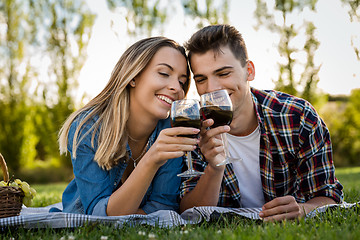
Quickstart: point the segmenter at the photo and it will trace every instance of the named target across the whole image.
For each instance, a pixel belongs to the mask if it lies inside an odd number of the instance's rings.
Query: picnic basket
[[[24,195],[23,191],[20,189],[15,187],[9,186],[0,186],[0,218],[15,216],[19,215],[22,207],[22,202]],[[0,154],[0,164],[2,169],[4,181],[7,182],[9,181],[9,175],[6,163],[1,153]]]

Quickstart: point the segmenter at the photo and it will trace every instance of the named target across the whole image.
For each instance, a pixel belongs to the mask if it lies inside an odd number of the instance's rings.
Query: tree
[[[213,24],[222,23],[228,23],[227,13],[228,13],[229,0],[216,1],[212,0],[205,0],[201,1],[193,0],[180,0],[176,1],[168,0],[158,0],[154,1],[140,0],[131,1],[125,0],[107,0],[109,9],[113,11],[124,9],[128,33],[132,36],[151,36],[154,29],[160,29],[160,34],[162,33],[165,23],[170,17],[174,15],[174,12],[178,11],[179,6],[183,8],[185,14],[195,19],[196,18],[198,22],[198,26],[201,27],[207,23]]]
[[[331,113],[338,117],[333,120],[331,128],[332,142],[333,142],[335,159],[342,165],[359,165],[360,147],[360,89],[353,89],[349,99],[344,110],[339,114],[335,112]]]
[[[7,31],[0,31],[0,50],[1,54],[0,63],[0,150],[6,159],[10,169],[17,170],[20,166],[20,162],[22,149],[27,149],[25,152],[31,148],[29,139],[25,137],[24,132],[30,132],[28,113],[32,111],[30,107],[31,100],[28,96],[30,87],[32,82],[31,76],[36,76],[36,72],[32,67],[30,59],[31,49],[26,47],[31,43],[32,37],[32,28],[28,25],[31,15],[26,14],[25,9],[30,8],[29,1],[13,0],[8,0],[0,2],[0,26]]]
[[[320,97],[315,97],[320,94],[317,90],[317,84],[319,80],[318,75],[321,66],[315,66],[314,59],[315,53],[320,43],[315,37],[316,28],[312,22],[305,21],[299,26],[289,20],[291,14],[297,14],[307,8],[312,11],[315,11],[315,6],[318,0],[310,0],[306,1],[300,0],[276,0],[272,14],[268,9],[266,0],[257,0],[257,5],[255,15],[258,22],[257,29],[263,26],[269,30],[279,35],[280,38],[278,46],[278,50],[282,58],[282,62],[278,63],[279,69],[279,76],[275,84],[275,89],[304,98],[315,104],[319,101]],[[293,43],[300,34],[302,29],[305,29],[304,33],[306,40],[302,48],[296,48]],[[294,57],[300,53],[306,54],[305,63],[301,64],[301,59]],[[295,67],[302,68],[302,72],[299,79],[296,80]],[[282,22],[276,21],[276,16],[281,16]]]
[[[86,58],[86,50],[95,16],[89,12],[83,0],[79,1],[65,0],[61,1],[49,0],[8,0],[0,2],[0,50],[2,58],[0,60],[0,150],[9,164],[9,168],[16,170],[22,165],[32,161],[37,157],[43,158],[48,157],[59,157],[57,143],[57,133],[63,121],[74,109],[73,97],[77,84],[76,80]],[[46,81],[41,82],[45,77]]]
[[[360,0],[341,0],[343,3],[344,4],[350,7],[350,8],[348,12],[350,17],[350,21],[352,22],[355,21],[360,21]],[[352,36],[351,43],[351,44],[353,47],[358,60],[360,61],[360,44],[359,41],[357,46],[355,42],[356,37],[360,37],[360,36]]]
[[[96,16],[90,12],[83,1],[63,0],[65,1],[47,0],[43,2],[43,19],[50,19],[43,24],[43,28],[47,33],[42,40],[45,44],[44,54],[49,58],[51,63],[48,68],[48,79],[54,83],[56,87],[55,89],[53,85],[48,86],[48,83],[43,85],[42,100],[45,106],[37,108],[40,117],[36,120],[37,126],[37,133],[41,137],[36,147],[41,158],[49,156],[61,158],[64,164],[70,166],[71,162],[65,157],[59,155],[57,140],[57,135],[61,126],[68,116],[75,110],[74,95],[77,85],[77,79],[87,56],[86,48],[90,39],[92,27]],[[52,90],[56,89],[56,93]]]

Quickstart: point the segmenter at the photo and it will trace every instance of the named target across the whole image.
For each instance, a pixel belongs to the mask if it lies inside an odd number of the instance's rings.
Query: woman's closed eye
[[[159,74],[160,75],[166,77],[170,77],[168,76],[170,75],[165,72],[158,72]]]

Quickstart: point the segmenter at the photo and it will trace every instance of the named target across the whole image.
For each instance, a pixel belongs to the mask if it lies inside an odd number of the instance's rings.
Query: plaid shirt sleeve
[[[224,175],[219,195],[219,200],[217,206],[226,207],[241,207],[241,196],[237,180],[231,164],[228,164],[225,169]],[[189,192],[194,189],[200,177],[191,177],[193,178],[183,179],[180,190],[180,198],[183,198],[185,194]],[[208,164],[207,164],[199,150],[197,151],[193,151],[193,168],[198,171],[203,172]]]
[[[312,198],[320,196],[324,196],[332,198],[338,203],[343,201],[342,186],[336,178],[335,175],[335,170],[332,158],[332,146],[329,132],[325,124],[322,120],[316,113],[315,110],[309,103],[305,102],[304,114],[302,117],[299,132],[299,148],[298,157],[299,161],[297,174],[299,183],[299,190],[295,193],[297,198],[303,198],[307,201]]]

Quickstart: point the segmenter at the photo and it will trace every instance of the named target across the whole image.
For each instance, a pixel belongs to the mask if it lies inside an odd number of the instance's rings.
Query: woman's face
[[[145,117],[146,115],[156,120],[167,118],[173,101],[184,98],[184,91],[182,87],[185,82],[188,81],[187,76],[187,63],[185,57],[176,49],[169,47],[162,47],[157,52],[147,66],[135,79],[135,86],[130,87],[130,109],[132,113],[135,113]]]

